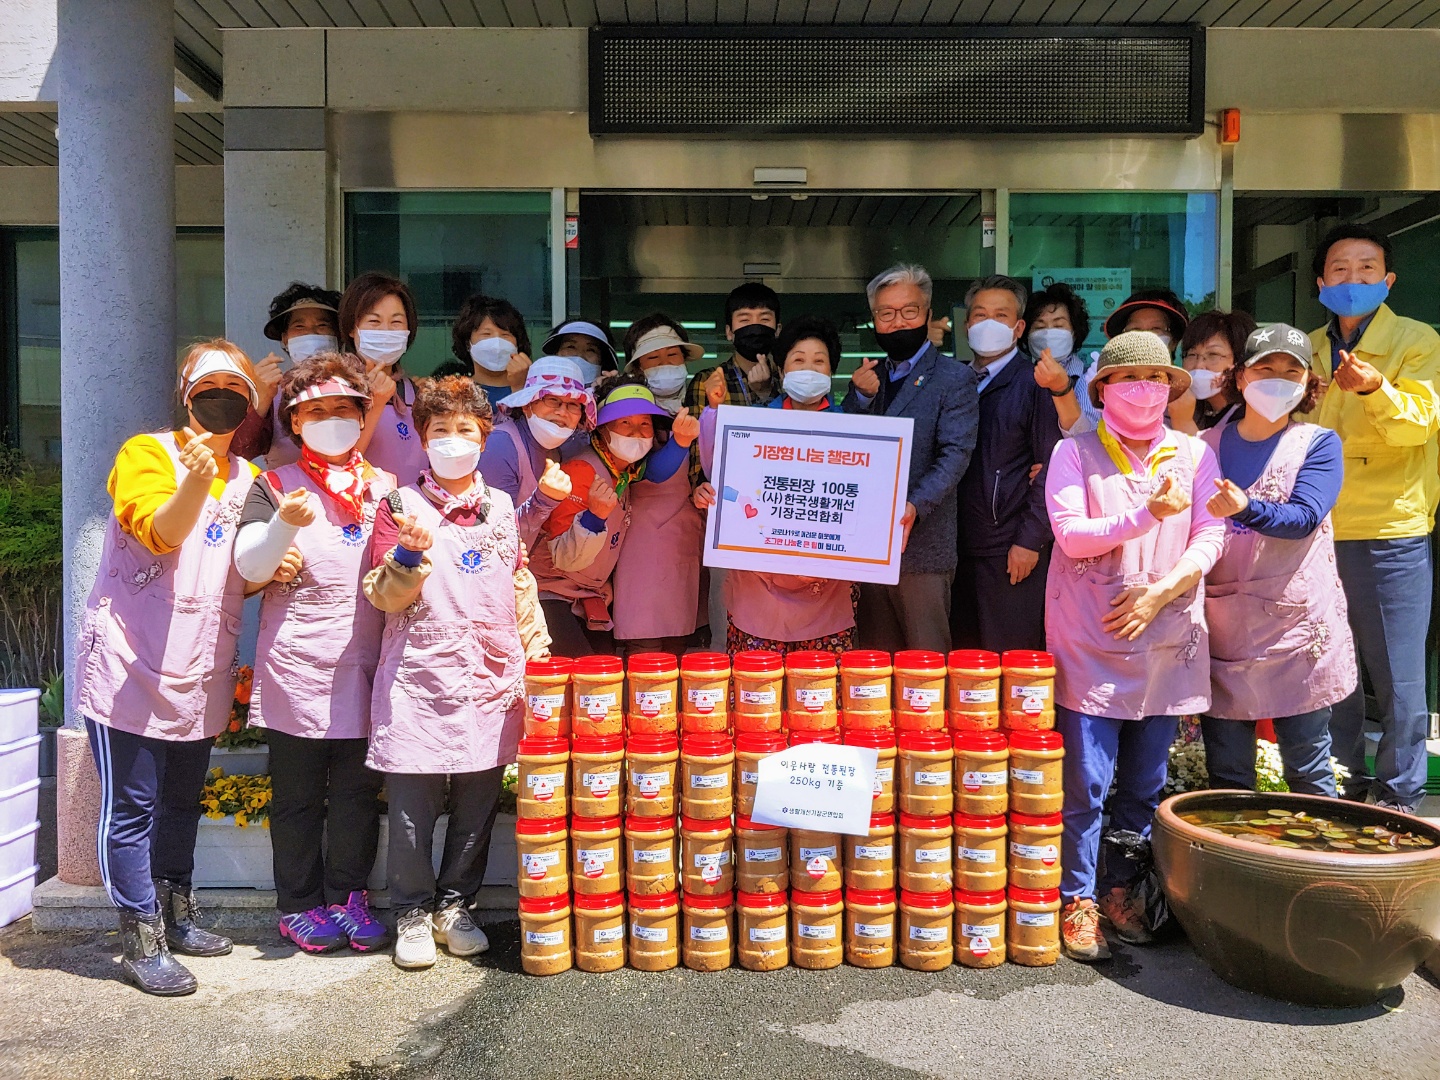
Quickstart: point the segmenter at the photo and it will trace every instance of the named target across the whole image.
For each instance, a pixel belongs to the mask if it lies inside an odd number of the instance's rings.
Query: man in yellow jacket
[[[1357,651],[1376,695],[1382,728],[1373,775],[1366,769],[1363,733],[1365,703],[1362,688],[1334,707],[1331,727],[1334,755],[1352,772],[1344,795],[1361,801],[1373,792],[1376,803],[1410,813],[1422,798],[1427,766],[1425,739],[1428,729],[1425,646],[1432,602],[1432,572],[1429,537],[1440,493],[1436,436],[1440,428],[1440,336],[1427,324],[1396,315],[1384,302],[1395,279],[1391,241],[1363,225],[1350,224],[1334,228],[1318,246],[1313,263],[1321,302],[1333,315],[1328,325],[1311,334],[1316,369],[1330,384],[1310,420],[1337,431],[1343,443],[1345,476],[1333,514],[1338,568],[1346,592]]]

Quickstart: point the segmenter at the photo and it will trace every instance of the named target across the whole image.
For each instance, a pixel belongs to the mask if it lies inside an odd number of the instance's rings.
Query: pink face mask
[[[1169,384],[1151,381],[1108,382],[1104,387],[1102,412],[1107,428],[1117,435],[1124,438],[1151,440],[1159,437],[1163,431],[1163,419],[1169,398]]]

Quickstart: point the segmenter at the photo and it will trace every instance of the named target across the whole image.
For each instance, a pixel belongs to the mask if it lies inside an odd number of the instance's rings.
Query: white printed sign
[[[761,823],[816,831],[869,836],[877,750],[870,748],[815,743],[805,744],[760,758],[752,819]]]

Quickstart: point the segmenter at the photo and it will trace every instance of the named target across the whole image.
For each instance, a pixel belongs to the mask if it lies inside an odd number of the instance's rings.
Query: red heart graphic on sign
[[[752,505],[747,503],[744,507],[744,512],[747,518],[753,518],[758,515],[758,510]]]

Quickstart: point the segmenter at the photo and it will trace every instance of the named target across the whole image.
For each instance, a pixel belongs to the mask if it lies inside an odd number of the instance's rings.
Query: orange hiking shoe
[[[1079,898],[1066,905],[1062,911],[1062,942],[1064,954],[1075,961],[1090,962],[1110,958],[1110,952],[1100,929],[1100,910],[1093,899]]]
[[[1114,887],[1099,902],[1099,911],[1109,923],[1116,934],[1123,942],[1136,945],[1150,944],[1154,938],[1145,926],[1138,911],[1133,906],[1128,890],[1122,887]]]

